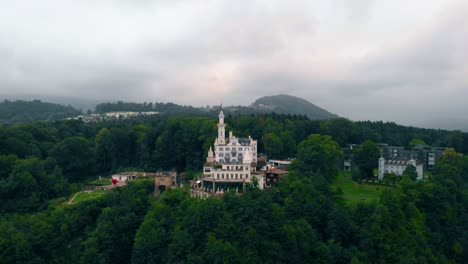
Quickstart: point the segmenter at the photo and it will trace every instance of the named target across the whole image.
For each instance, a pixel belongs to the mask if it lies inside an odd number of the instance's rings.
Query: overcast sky
[[[157,101],[196,105],[233,104],[247,105],[260,96],[284,93],[302,97],[334,113],[355,120],[385,120],[411,125],[424,125],[437,120],[464,126],[468,121],[468,0],[341,0],[265,1],[160,0],[2,0],[0,11],[0,94],[32,94],[66,96],[107,100]]]

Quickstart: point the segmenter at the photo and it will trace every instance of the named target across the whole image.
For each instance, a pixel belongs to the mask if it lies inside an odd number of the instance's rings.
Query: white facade
[[[382,157],[380,158],[379,159],[379,166],[378,170],[379,172],[378,177],[379,179],[383,179],[384,175],[387,173],[393,173],[399,176],[402,176],[404,172],[408,165],[412,165],[416,168],[417,176],[417,180],[419,180],[423,179],[423,164],[417,164],[417,163],[414,159],[406,160],[387,160]]]
[[[257,162],[257,141],[252,139],[250,136],[247,138],[238,138],[234,136],[232,132],[229,132],[229,136],[226,140],[225,133],[224,113],[221,111],[219,115],[218,131],[218,135],[215,140],[214,147],[214,156],[216,162],[222,164],[239,163],[243,163],[243,161],[248,154],[251,158],[252,162]]]
[[[213,148],[210,147],[206,163],[203,170],[203,175],[204,189],[208,192],[223,192],[226,186],[240,186],[242,189],[245,183],[250,183],[252,179],[252,172],[256,172],[257,152],[257,141],[250,137],[246,138],[238,138],[234,136],[232,132],[228,132],[230,137],[226,138],[225,131],[224,115],[222,110],[219,115],[218,131],[218,135],[215,140]]]

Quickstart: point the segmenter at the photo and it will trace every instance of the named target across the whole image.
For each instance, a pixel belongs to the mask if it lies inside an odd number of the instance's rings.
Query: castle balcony
[[[209,178],[204,178],[203,181],[206,182],[211,182],[220,183],[225,182],[238,183],[242,183],[247,181],[248,183],[248,179],[214,179],[211,177]]]

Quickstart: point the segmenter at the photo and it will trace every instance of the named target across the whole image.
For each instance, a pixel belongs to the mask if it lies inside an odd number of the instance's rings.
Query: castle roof
[[[408,165],[411,160],[405,159],[395,159],[393,160],[386,160],[385,163],[391,165],[395,165],[404,166]],[[416,163],[419,164],[419,162]]]

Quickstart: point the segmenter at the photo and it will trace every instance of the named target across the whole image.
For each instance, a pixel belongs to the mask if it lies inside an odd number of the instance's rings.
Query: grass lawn
[[[98,197],[107,192],[103,190],[94,190],[96,191],[84,192],[80,192],[75,198],[72,203],[74,204],[77,203],[87,200],[93,199]]]
[[[379,198],[382,191],[387,188],[392,188],[386,186],[378,185],[360,184],[352,180],[350,173],[344,173],[337,179],[334,185],[342,189],[343,193],[343,197],[346,202],[353,204],[360,202],[367,203],[377,202]]]

